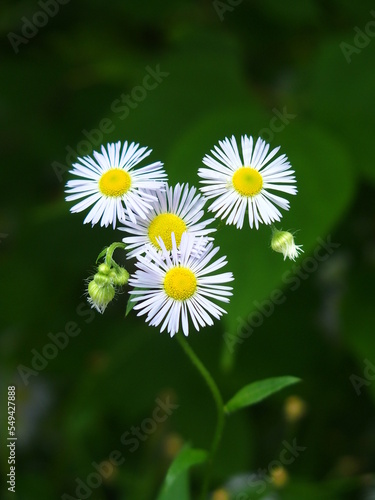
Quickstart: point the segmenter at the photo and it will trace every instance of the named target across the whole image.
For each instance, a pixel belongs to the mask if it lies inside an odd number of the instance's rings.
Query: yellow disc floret
[[[131,186],[131,178],[128,172],[118,168],[112,168],[104,173],[101,177],[99,181],[99,188],[102,193],[106,196],[111,197],[119,197],[123,195],[128,191]]]
[[[197,282],[195,274],[191,270],[187,268],[181,267],[173,267],[166,273],[164,281],[164,289],[167,295],[171,298],[177,301],[184,301],[188,299],[193,296],[197,288]]]
[[[251,197],[257,195],[261,191],[263,184],[263,179],[260,173],[256,169],[246,166],[244,166],[236,170],[232,178],[232,183],[235,190],[241,195],[247,197]]]
[[[171,237],[172,231],[175,235],[177,248],[179,246],[182,234],[186,231],[187,228],[185,222],[177,215],[170,213],[164,213],[156,216],[150,223],[148,231],[148,235],[152,243],[159,249],[161,248],[156,238],[162,238],[166,248],[168,251],[172,250],[172,239]]]

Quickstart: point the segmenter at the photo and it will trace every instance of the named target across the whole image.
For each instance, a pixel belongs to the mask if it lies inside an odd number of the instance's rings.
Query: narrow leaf
[[[136,296],[134,294],[130,294],[127,304],[125,315],[125,317],[129,314],[134,307],[136,303],[136,302],[131,300],[131,299]]]
[[[255,382],[248,385],[239,390],[228,402],[225,406],[225,410],[227,413],[231,413],[240,409],[250,406],[259,402],[283,388],[296,383],[300,381],[301,379],[291,376],[278,377],[270,378]]]
[[[129,296],[129,297],[125,314],[125,317],[129,314],[134,307],[136,303],[137,302],[130,300],[136,297],[137,295],[133,293],[132,292]],[[134,290],[144,290],[141,288],[134,288]]]
[[[201,464],[207,460],[208,453],[204,450],[192,449],[187,444],[181,451],[170,466],[166,476],[160,493],[156,500],[176,500],[177,497],[180,500],[190,500],[188,472],[192,466]]]
[[[96,261],[97,264],[100,259],[101,258],[106,255],[108,248],[109,247],[105,247],[100,253],[97,258]]]

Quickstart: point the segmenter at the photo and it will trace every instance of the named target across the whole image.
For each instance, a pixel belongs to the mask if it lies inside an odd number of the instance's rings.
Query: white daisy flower
[[[198,174],[203,179],[199,182],[207,186],[201,188],[202,193],[208,198],[217,198],[209,207],[210,211],[216,212],[215,216],[227,219],[226,223],[242,228],[246,210],[247,208],[250,227],[254,225],[258,229],[260,223],[270,224],[274,221],[278,221],[282,216],[276,205],[284,209],[289,210],[289,201],[271,192],[276,190],[291,194],[297,194],[294,172],[286,156],[282,155],[272,160],[278,151],[279,146],[268,153],[270,145],[259,137],[254,147],[252,136],[241,136],[242,160],[237,145],[234,135],[230,141],[227,137],[222,141],[211,152],[215,158],[207,154],[203,159],[203,163],[210,168],[200,168]]]
[[[278,252],[283,254],[285,261],[287,257],[288,258],[293,261],[297,258],[300,253],[303,253],[302,246],[304,245],[295,245],[294,238],[293,234],[287,231],[283,231],[273,228],[272,234],[271,247],[274,251]]]
[[[146,320],[152,327],[161,325],[160,332],[166,329],[172,338],[181,328],[186,337],[189,331],[189,316],[196,330],[207,325],[213,325],[213,318],[219,319],[226,311],[212,301],[211,299],[229,303],[232,287],[222,284],[234,280],[231,272],[211,275],[226,264],[226,257],[222,257],[210,264],[209,263],[218,251],[218,247],[214,248],[212,243],[208,243],[203,252],[197,257],[191,254],[197,239],[194,235],[184,233],[181,238],[180,247],[178,251],[174,234],[172,234],[172,252],[167,250],[162,239],[158,239],[162,252],[150,246],[145,256],[138,256],[137,270],[128,283],[134,287],[131,300],[137,303],[133,308],[139,311],[138,315],[147,314]]]
[[[115,229],[117,220],[124,223],[127,217],[135,223],[136,216],[144,219],[151,208],[151,202],[155,200],[154,190],[160,190],[166,180],[166,174],[160,161],[135,169],[134,167],[152,152],[145,147],[139,148],[139,144],[125,142],[121,151],[121,142],[107,144],[107,148],[101,147],[101,153],[93,151],[94,158],[87,156],[78,159],[78,163],[73,163],[73,170],[69,171],[81,179],[68,181],[66,191],[69,195],[65,199],[69,201],[85,198],[71,208],[71,212],[80,212],[93,205],[84,222],[94,225],[100,221],[101,226],[107,226],[111,223]]]
[[[137,218],[136,222],[127,221],[124,227],[118,228],[132,235],[122,239],[129,250],[128,257],[130,258],[146,251],[147,247],[151,245],[161,252],[161,247],[158,241],[158,237],[162,239],[167,250],[172,250],[172,233],[174,233],[176,241],[178,247],[180,243],[182,234],[187,232],[196,236],[204,236],[216,230],[205,227],[216,219],[201,220],[204,214],[203,208],[206,202],[205,198],[198,193],[195,187],[189,188],[190,185],[178,184],[174,187],[167,187],[165,191],[156,191],[157,200],[152,204],[152,208],[146,215],[146,219]],[[206,238],[206,242],[211,239],[213,238]]]

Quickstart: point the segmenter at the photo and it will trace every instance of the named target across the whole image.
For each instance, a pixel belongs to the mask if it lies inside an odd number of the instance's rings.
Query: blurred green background
[[[246,383],[271,376],[292,375],[303,378],[303,382],[229,418],[212,477],[212,499],[375,499],[375,361],[374,300],[375,237],[373,140],[375,129],[375,13],[373,1],[247,0],[136,2],[84,0],[66,3],[3,0],[0,9],[1,48],[0,111],[2,130],[0,137],[2,167],[0,229],[1,286],[0,377],[0,483],[6,499],[8,464],[6,409],[7,385],[17,386],[16,494],[8,495],[21,500],[83,498],[103,500],[146,500],[156,498],[171,460],[185,442],[202,449],[210,446],[216,414],[211,396],[175,341],[132,314],[125,319],[127,290],[101,315],[89,309],[85,301],[85,280],[92,272],[100,249],[124,235],[109,228],[83,226],[83,214],[71,214],[63,196],[72,161],[108,142],[126,139],[153,148],[152,161],[163,160],[171,183],[182,182],[198,185],[197,171],[203,156],[223,137],[234,134],[260,135],[287,155],[296,173],[299,192],[278,227],[297,230],[297,241],[306,251],[295,264],[270,251],[270,227],[255,230],[220,227],[216,238],[235,277],[234,294],[225,319],[187,339],[215,377],[225,401]],[[235,339],[254,311],[262,311],[278,289],[284,298],[241,343]],[[303,449],[285,468],[284,477],[271,483],[272,465],[294,439]],[[178,406],[164,422],[155,425],[150,421],[159,399]],[[76,333],[58,353],[45,346],[67,329]],[[204,468],[191,470],[191,496],[196,499]],[[144,431],[130,446],[123,435],[138,426]],[[95,487],[95,463],[106,472]],[[153,88],[144,89],[145,75],[154,73]],[[321,241],[334,241],[335,247],[325,251]],[[292,401],[302,406],[293,417]],[[119,462],[114,468],[108,463],[112,455]]]

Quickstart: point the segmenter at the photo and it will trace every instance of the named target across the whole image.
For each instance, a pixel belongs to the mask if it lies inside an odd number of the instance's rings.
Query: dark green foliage
[[[263,226],[257,231],[220,225],[216,239],[235,277],[233,298],[223,321],[198,333],[191,331],[189,342],[215,378],[225,401],[249,382],[289,374],[303,380],[254,406],[229,416],[212,476],[212,488],[231,487],[234,500],[257,498],[270,489],[270,466],[294,440],[306,449],[286,465],[290,480],[277,494],[285,500],[369,498],[375,460],[374,398],[375,394],[374,277],[375,256],[374,167],[375,12],[372,2],[325,1],[174,1],[154,2],[94,1],[66,2],[32,37],[25,26],[48,1],[1,2],[0,91],[2,182],[0,221],[1,317],[0,344],[0,485],[6,488],[8,450],[6,446],[6,386],[17,386],[17,498],[24,500],[77,498],[77,489],[96,500],[155,500],[170,466],[183,443],[190,443],[193,450],[208,449],[214,429],[215,409],[211,396],[175,341],[147,324],[132,311],[126,316],[128,288],[111,302],[103,316],[87,307],[84,279],[95,274],[95,260],[102,248],[124,237],[122,232],[82,225],[84,214],[70,214],[63,192],[75,154],[83,155],[109,141],[133,140],[153,149],[152,161],[163,161],[171,183],[186,182],[198,186],[197,170],[205,153],[227,135],[259,134],[288,156],[297,176],[298,196],[290,197],[291,207],[277,227],[296,232],[296,241],[306,252],[293,264],[270,250],[271,229]],[[184,466],[180,477],[195,499],[204,471],[199,454],[188,476]],[[298,395],[305,403],[305,415],[293,423],[284,416],[285,403],[289,395]],[[115,260],[132,273],[134,262],[122,260],[118,249]],[[144,89],[147,75],[158,85]],[[169,415],[158,423],[155,415]],[[183,497],[178,483],[174,494]],[[258,480],[257,492],[250,481]]]

